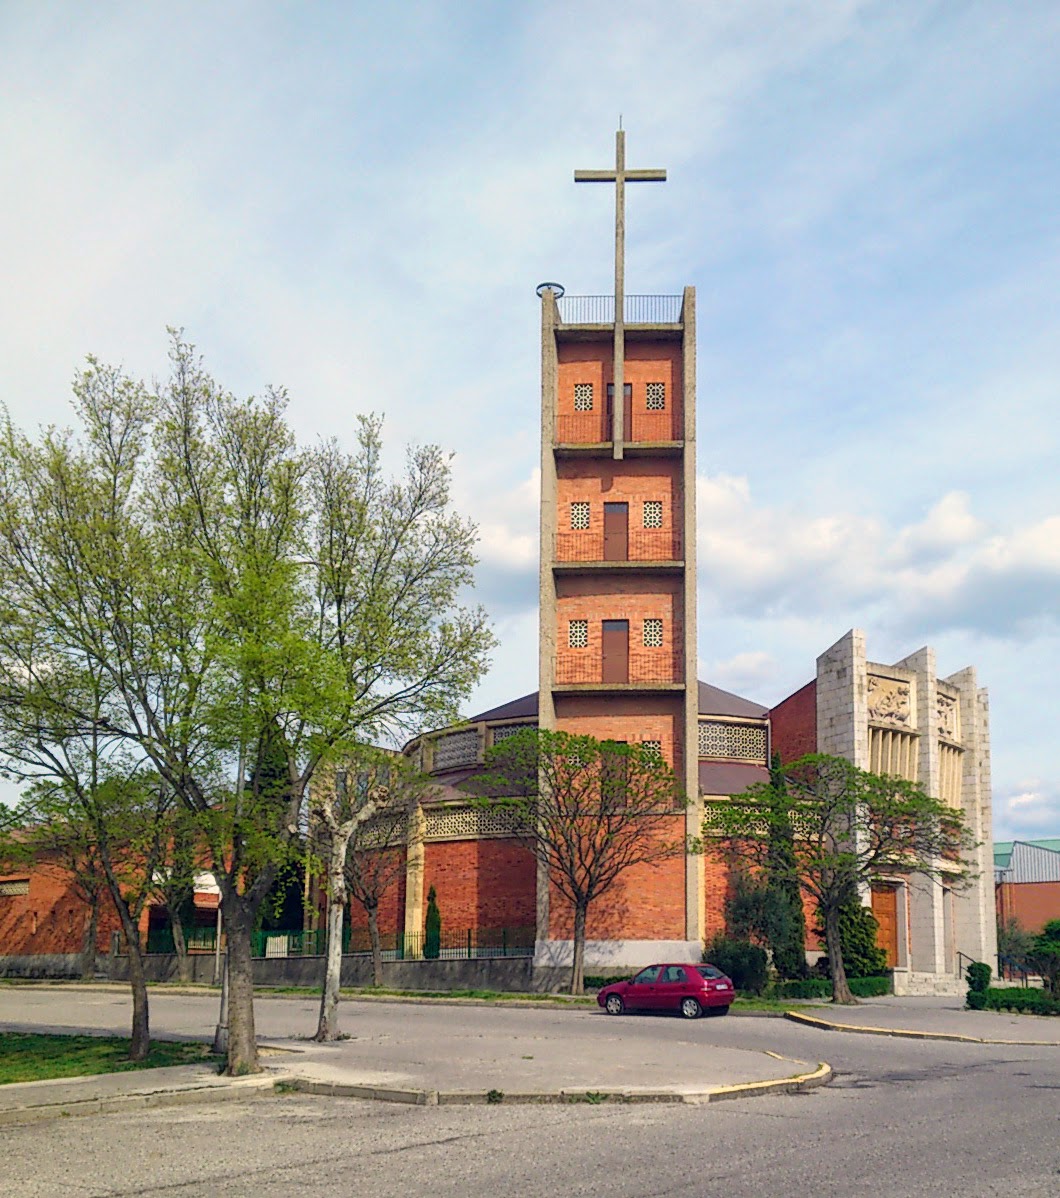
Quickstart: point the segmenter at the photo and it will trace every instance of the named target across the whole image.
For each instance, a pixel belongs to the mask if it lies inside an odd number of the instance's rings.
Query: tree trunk
[[[96,955],[99,921],[100,896],[98,893],[91,902],[89,918],[87,923],[81,956],[81,974],[82,980],[92,980],[95,975]]]
[[[253,998],[253,976],[251,942],[252,915],[241,896],[229,893],[222,906],[222,917],[227,938],[228,952],[228,1052],[225,1073],[229,1076],[240,1076],[260,1071],[257,1052]]]
[[[183,983],[189,982],[191,978],[190,963],[183,926],[183,922],[176,904],[170,911],[171,924],[175,951],[177,959],[178,980]]]
[[[833,1003],[845,1005],[857,1005],[857,1000],[850,990],[842,957],[839,924],[839,908],[830,908],[825,915],[826,945],[832,978],[833,993],[832,998]]]
[[[584,960],[586,917],[586,907],[576,904],[574,916],[574,927],[573,958],[570,991],[571,995],[580,995],[584,993]]]
[[[148,1055],[150,1047],[148,998],[142,952],[137,938],[127,938],[128,944],[129,978],[132,992],[133,1010],[129,1057],[133,1061],[144,1061]]]
[[[333,1041],[339,1039],[338,1008],[339,1004],[343,923],[345,900],[345,886],[342,861],[335,859],[342,856],[333,849],[329,870],[327,925],[326,969],[317,1031],[314,1037],[316,1041]]]
[[[381,987],[383,983],[382,964],[382,950],[378,922],[378,909],[374,905],[367,908],[367,913],[372,953],[373,971],[373,986]]]

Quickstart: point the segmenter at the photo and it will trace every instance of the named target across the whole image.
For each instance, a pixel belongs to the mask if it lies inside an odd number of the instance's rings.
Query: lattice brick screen
[[[646,529],[661,529],[663,525],[663,506],[662,501],[656,500],[644,501],[643,508],[643,527]]]
[[[748,724],[733,724],[711,721],[701,721],[698,728],[699,756],[743,760],[766,760],[766,731],[763,726]]]
[[[665,410],[666,404],[665,383],[661,382],[650,382],[646,384],[646,409],[650,411],[660,411]]]
[[[568,643],[570,648],[588,648],[588,621],[585,619],[576,619],[569,622],[569,636]]]
[[[590,527],[590,503],[586,501],[576,501],[571,503],[570,526],[572,530],[588,530]]]
[[[643,643],[645,647],[654,648],[663,647],[663,620],[659,618],[645,618],[643,626]]]
[[[593,411],[594,388],[592,383],[576,383],[574,386],[574,411]]]
[[[434,770],[440,770],[477,763],[479,740],[477,730],[472,729],[449,734],[439,738],[435,743],[434,758]]]

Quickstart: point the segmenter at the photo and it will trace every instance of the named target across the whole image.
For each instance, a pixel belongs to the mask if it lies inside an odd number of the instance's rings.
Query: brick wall
[[[405,875],[404,864],[407,856],[405,846],[397,848],[382,850],[390,860],[398,865],[394,879],[381,898],[378,910],[378,926],[382,935],[390,935],[404,930],[405,910]],[[367,913],[362,905],[355,899],[350,902],[350,927],[356,930],[363,930],[368,928]]]
[[[89,919],[89,908],[74,887],[72,876],[54,861],[42,860],[28,869],[0,875],[0,881],[29,878],[29,894],[0,897],[0,955],[29,955],[77,953],[81,951]],[[112,932],[120,929],[120,922],[108,894],[104,894],[101,904],[97,945],[97,952],[108,952]],[[146,930],[148,914],[145,910],[141,925]]]
[[[533,927],[536,921],[536,862],[532,850],[525,842],[498,838],[476,840],[429,843],[425,846],[424,896],[434,885],[444,929]]]
[[[783,762],[788,763],[808,753],[817,753],[816,693],[816,681],[812,681],[772,709],[769,714],[772,749],[779,754]]]
[[[1024,931],[1032,933],[1040,932],[1046,922],[1060,918],[1060,882],[1039,882],[1035,883],[1003,883],[996,887],[996,899],[999,916],[1005,920],[1016,919]]]
[[[625,382],[632,387],[632,430],[626,430],[626,440],[661,441],[678,439],[683,419],[681,349],[677,343],[627,341],[624,371]],[[609,439],[606,427],[606,386],[613,381],[611,342],[570,343],[565,342],[558,345],[557,420],[564,441],[596,441]],[[574,386],[578,383],[591,383],[594,389],[593,410],[577,412],[574,408]],[[651,381],[665,384],[666,404],[664,411],[648,411],[647,406],[647,385]]]

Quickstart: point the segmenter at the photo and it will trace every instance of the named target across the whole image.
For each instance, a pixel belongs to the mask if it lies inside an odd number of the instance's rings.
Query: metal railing
[[[409,934],[402,931],[380,934],[383,960],[454,959],[469,959],[475,957],[501,957],[533,955],[536,932],[533,927],[490,929],[477,928],[448,930],[444,928],[435,942],[424,933]],[[277,958],[324,955],[326,951],[326,929],[319,929],[305,933],[272,931],[254,933],[252,955],[259,958]],[[371,953],[371,939],[367,929],[346,926],[343,933],[343,955],[363,956]]]
[[[647,324],[680,323],[682,317],[683,295],[625,295],[624,300],[624,321],[628,324],[643,323]],[[565,324],[614,324],[615,300],[613,295],[572,296],[561,297],[557,302],[560,318]]]
[[[632,529],[628,531],[625,556],[605,558],[604,534],[602,529],[562,530],[555,534],[555,559],[560,563],[617,561],[642,562],[675,562],[681,560],[681,537],[678,530],[656,529]]]
[[[185,929],[185,944],[188,952],[214,952],[216,945],[216,926],[199,926]],[[168,954],[176,951],[172,926],[151,928],[148,932],[146,952]]]

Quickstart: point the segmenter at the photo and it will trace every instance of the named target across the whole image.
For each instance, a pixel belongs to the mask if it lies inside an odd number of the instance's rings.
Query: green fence
[[[489,957],[513,957],[532,956],[534,951],[535,928],[520,928],[443,930],[436,944],[431,944],[425,934],[407,934],[400,932],[381,935],[383,959],[390,960],[445,959],[450,960]],[[308,956],[323,956],[326,950],[326,933],[323,928],[313,932],[293,932],[271,931],[255,933],[252,950],[255,957],[266,958]],[[368,929],[351,929],[346,925],[343,936],[343,955],[367,955],[372,952]]]
[[[216,925],[195,927],[185,929],[185,942],[188,950],[198,952],[214,952],[216,945]],[[172,927],[149,928],[146,952],[151,953],[171,954],[176,952]]]

